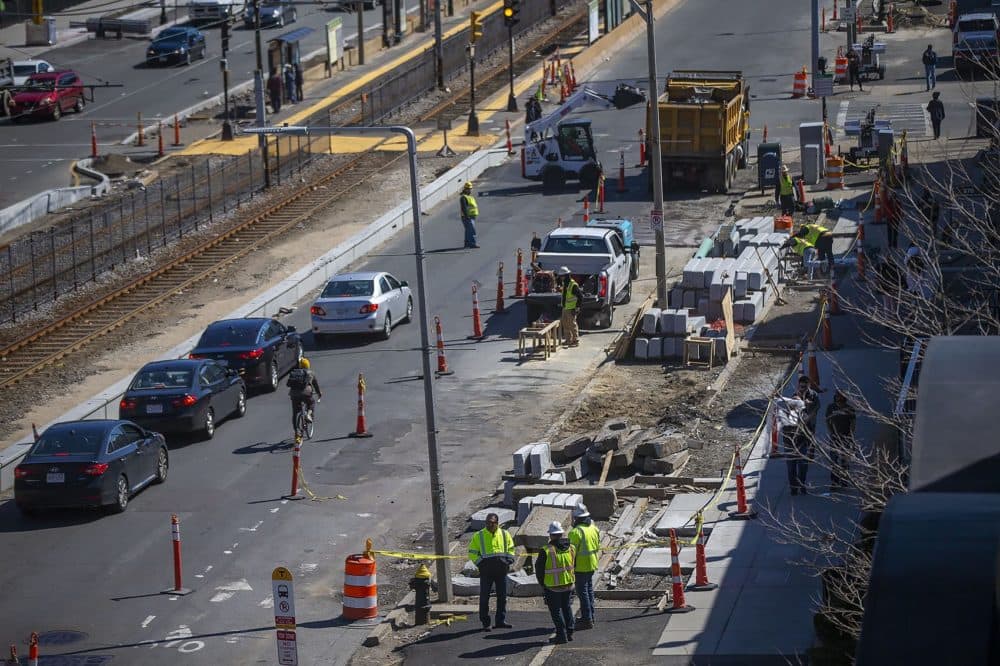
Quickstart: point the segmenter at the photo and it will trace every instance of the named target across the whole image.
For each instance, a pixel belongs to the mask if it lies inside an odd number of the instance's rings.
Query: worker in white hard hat
[[[556,276],[562,291],[562,302],[561,325],[564,344],[572,347],[579,346],[579,329],[577,319],[580,301],[582,296],[580,287],[573,277],[568,267],[562,266],[556,270]]]
[[[580,603],[580,617],[575,623],[575,628],[581,630],[593,628],[595,617],[595,604],[593,578],[597,570],[600,545],[600,532],[595,525],[586,506],[580,503],[573,510],[573,528],[570,532],[568,538],[571,545],[575,550],[575,577],[576,593]]]
[[[548,606],[556,632],[553,642],[563,644],[573,640],[574,620],[571,602],[574,585],[574,573],[575,549],[570,543],[561,524],[557,521],[553,521],[548,528],[549,543],[540,552],[536,559],[535,566],[536,579],[543,586],[546,605]]]
[[[481,247],[477,244],[476,229],[476,220],[478,216],[478,207],[477,202],[472,193],[473,185],[471,181],[467,181],[464,185],[460,197],[460,210],[461,218],[464,228],[464,248],[468,249]]]

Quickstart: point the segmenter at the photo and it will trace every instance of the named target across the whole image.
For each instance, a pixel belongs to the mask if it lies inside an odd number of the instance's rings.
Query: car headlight
[[[276,9],[272,10],[272,16],[275,17],[279,17],[281,13],[281,10],[279,9]]]
[[[185,47],[182,46],[176,51],[181,54],[185,53]]]
[[[54,95],[50,95],[43,98],[42,103],[47,104],[53,104],[56,102],[56,98]]]

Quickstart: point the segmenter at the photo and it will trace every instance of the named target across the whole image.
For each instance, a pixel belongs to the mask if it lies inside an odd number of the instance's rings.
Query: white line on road
[[[246,528],[248,527],[243,527],[239,528],[239,531],[244,532],[256,532],[261,525],[262,525],[264,521],[260,520],[252,527]]]
[[[155,619],[156,615],[150,615],[146,617],[146,619],[142,622],[141,627],[143,628],[147,628],[151,622]]]

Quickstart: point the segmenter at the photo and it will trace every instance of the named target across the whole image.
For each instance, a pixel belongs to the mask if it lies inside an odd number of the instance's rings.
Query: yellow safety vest
[[[571,545],[567,551],[557,552],[553,545],[549,545],[547,549],[546,567],[544,573],[544,586],[549,589],[564,587],[572,585],[575,579],[574,572],[575,548]]]
[[[791,195],[793,192],[793,183],[790,175],[782,174],[780,178],[780,194],[784,196],[787,195]]]
[[[592,524],[588,525],[582,524],[573,528],[569,535],[569,541],[576,550],[576,560],[575,571],[581,573],[588,573],[596,571],[598,567],[598,555],[600,547],[600,533],[597,527]]]
[[[814,246],[801,238],[795,238],[794,243],[793,250],[796,254],[803,255],[805,250]]]
[[[469,560],[478,566],[483,559],[494,557],[514,556],[514,545],[511,535],[502,528],[498,527],[496,533],[490,533],[488,529],[484,528],[474,535],[469,544],[468,553]]]
[[[563,310],[568,311],[577,310],[578,300],[572,287],[579,289],[578,283],[571,277],[565,287]]]
[[[468,217],[478,217],[478,208],[476,200],[471,194],[461,194],[463,204],[462,209],[462,214]]]
[[[817,240],[822,234],[828,231],[828,229],[818,224],[808,224],[803,227],[808,230],[805,240],[810,246],[815,246]]]

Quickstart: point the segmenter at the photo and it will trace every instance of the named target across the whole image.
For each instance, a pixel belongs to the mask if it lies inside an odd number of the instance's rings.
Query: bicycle
[[[312,438],[314,433],[314,410],[311,415],[306,402],[302,401],[294,420],[294,434],[296,442],[301,443],[304,439],[308,440]],[[314,404],[318,403],[319,399],[314,399]]]

